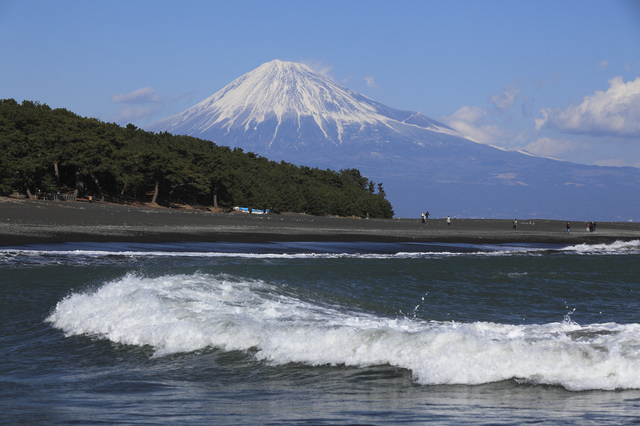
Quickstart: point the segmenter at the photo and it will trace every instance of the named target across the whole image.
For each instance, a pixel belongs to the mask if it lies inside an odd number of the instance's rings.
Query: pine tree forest
[[[392,218],[393,211],[381,184],[370,181],[356,169],[326,170],[273,161],[242,149],[218,146],[211,142],[191,137],[144,131],[131,124],[124,127],[90,118],[83,118],[65,109],[53,109],[39,102],[25,101],[20,104],[12,99],[0,100],[0,196],[18,193],[30,198],[45,198],[54,194],[72,194],[77,198],[90,198],[99,202],[128,203],[155,203],[166,206],[184,205],[230,209],[236,206],[323,215],[352,216],[379,218]]]

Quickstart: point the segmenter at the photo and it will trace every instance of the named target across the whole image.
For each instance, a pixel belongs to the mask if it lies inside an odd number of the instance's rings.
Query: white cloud
[[[373,76],[365,76],[364,78],[368,87],[372,87],[375,88],[377,87]]]
[[[469,106],[464,106],[449,116],[442,117],[441,121],[451,127],[463,134],[464,136],[473,141],[485,144],[495,144],[498,140],[502,139],[506,136],[504,130],[493,124],[487,123],[487,118],[489,114],[486,108]]]
[[[116,103],[141,103],[160,102],[162,101],[161,97],[155,95],[156,91],[150,87],[146,87],[129,93],[116,95],[111,98],[111,102]]]
[[[469,139],[476,142],[512,150],[523,150],[540,157],[553,158],[585,164],[638,167],[640,163],[637,150],[638,137],[617,138],[610,136],[640,136],[640,77],[626,84],[620,76],[611,80],[609,89],[584,98],[580,103],[563,110],[544,108],[541,115],[534,121],[526,112],[533,104],[533,100],[529,99],[520,90],[516,82],[505,86],[503,92],[486,98],[489,103],[482,107],[464,106],[449,116],[441,117],[440,121],[457,130]],[[541,127],[546,129],[544,136],[539,133]],[[521,115],[516,112],[521,105],[523,110]],[[572,136],[568,133],[577,134],[581,136]]]
[[[461,121],[473,124],[477,123],[484,119],[488,114],[487,110],[485,108],[481,107],[463,106],[455,112],[452,116],[448,117],[451,120]]]
[[[326,77],[334,81],[332,74],[333,66],[323,64],[321,61],[316,62],[304,61],[302,62],[313,70],[313,71]]]
[[[181,94],[175,94],[170,96],[169,99],[169,103],[173,103],[181,101],[184,99],[188,101],[192,101],[196,93],[195,91],[191,91]]]
[[[546,137],[542,137],[525,145],[523,149],[538,156],[556,158],[566,158],[566,155],[574,153],[581,149],[586,149],[586,144],[574,141],[553,139]]]
[[[625,159],[617,158],[615,159],[609,159],[599,160],[594,163],[595,165],[602,166],[609,166],[618,167],[627,166],[640,167],[640,162],[636,162],[635,164],[631,164],[631,166]]]
[[[487,135],[479,129],[483,120],[487,115],[487,110],[481,107],[463,106],[452,114],[451,116],[445,116],[441,117],[441,121],[445,124],[453,128],[461,133],[466,137],[474,141],[482,143],[489,143]]]
[[[599,66],[602,71],[603,70],[607,69],[608,65],[609,65],[609,61],[608,60],[604,60],[599,63]]]
[[[489,101],[500,111],[505,111],[511,108],[519,98],[524,100],[519,89],[516,81],[510,85],[504,87],[503,92],[499,94],[494,94],[489,97]]]
[[[182,94],[176,94],[169,96],[164,96],[156,95],[156,90],[150,87],[146,87],[129,93],[119,94],[112,97],[110,102],[121,104],[113,119],[115,122],[123,124],[141,120],[147,121],[157,119],[156,115],[163,114],[172,114],[171,105],[192,101],[195,95],[194,91],[187,92]]]
[[[146,119],[152,117],[158,110],[158,108],[149,107],[143,106],[135,106],[131,107],[121,107],[116,115],[115,122],[120,123],[131,123],[138,120],[142,119]]]
[[[626,137],[633,136],[640,136],[640,76],[633,81],[625,83],[622,77],[618,76],[609,81],[610,88],[606,91],[597,91],[592,95],[584,97],[582,102],[577,105],[572,105],[565,110],[545,108],[541,109],[542,117],[536,119],[536,131],[546,126],[570,133],[618,136]]]

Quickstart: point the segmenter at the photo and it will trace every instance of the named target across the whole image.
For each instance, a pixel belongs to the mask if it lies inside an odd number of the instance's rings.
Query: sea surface
[[[226,424],[360,424],[441,423],[507,424],[540,423],[593,425],[640,423],[640,240],[602,245],[509,245],[324,243],[174,243],[170,244],[80,243],[0,248],[0,423],[87,424],[103,423]]]

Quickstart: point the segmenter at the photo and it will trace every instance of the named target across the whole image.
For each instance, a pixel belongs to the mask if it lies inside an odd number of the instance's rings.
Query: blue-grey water
[[[0,423],[37,423],[358,424],[439,423],[520,424],[524,423],[613,424],[640,422],[640,241],[588,246],[326,243],[294,243],[62,244],[0,248]]]

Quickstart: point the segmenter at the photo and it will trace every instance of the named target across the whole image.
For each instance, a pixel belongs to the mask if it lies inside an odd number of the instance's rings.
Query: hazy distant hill
[[[242,148],[273,160],[331,169],[358,167],[368,178],[383,183],[397,216],[416,216],[428,209],[435,216],[545,218],[597,220],[640,220],[640,169],[588,166],[537,157],[525,153],[503,150],[470,141],[454,130],[417,112],[395,110],[339,85],[302,64],[273,60],[240,77],[207,99],[183,112],[153,124],[148,130],[195,136],[223,145]]]

